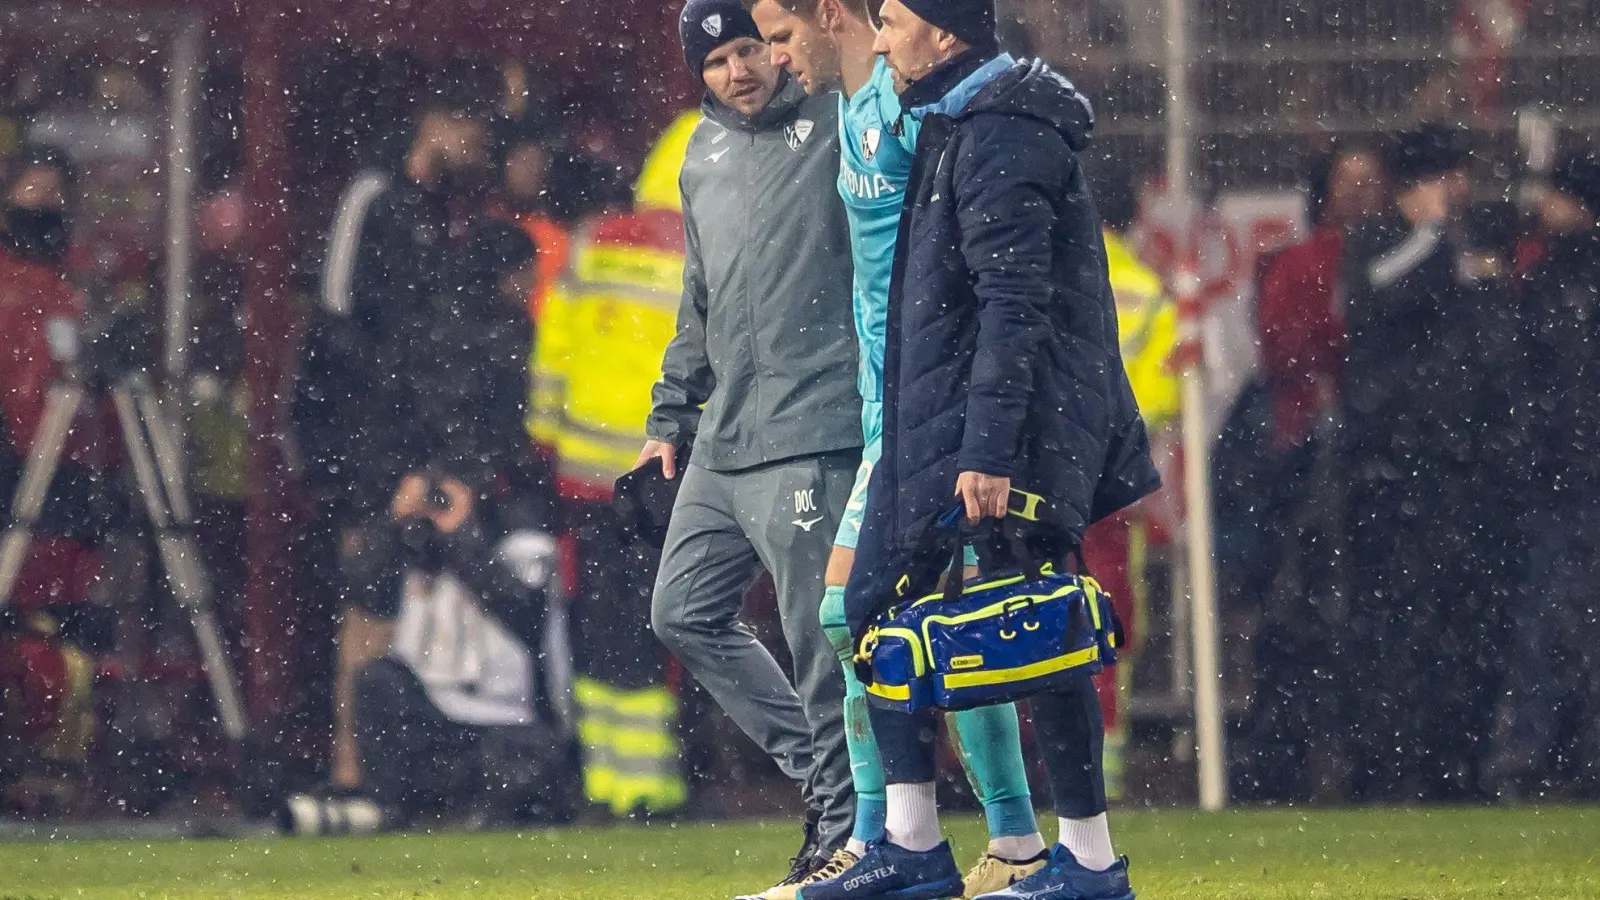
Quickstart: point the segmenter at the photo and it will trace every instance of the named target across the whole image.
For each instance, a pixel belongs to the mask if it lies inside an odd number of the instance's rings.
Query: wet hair
[[[1343,160],[1356,156],[1367,155],[1374,156],[1382,166],[1383,161],[1373,147],[1358,142],[1336,144],[1332,149],[1313,158],[1308,174],[1307,197],[1307,212],[1311,226],[1318,226],[1324,223],[1334,175]]]
[[[1440,123],[1425,123],[1412,130],[1401,132],[1391,137],[1385,155],[1385,167],[1390,177],[1403,186],[1410,186],[1427,179],[1470,166],[1472,156],[1471,134],[1461,127]]]
[[[856,17],[871,22],[876,22],[883,0],[840,0],[843,6]],[[809,21],[814,20],[820,0],[773,0],[782,8]],[[740,0],[747,11],[752,10],[762,0]]]
[[[456,116],[480,119],[487,123],[496,114],[496,102],[503,92],[502,77],[499,67],[483,59],[457,58],[446,62],[428,83],[416,109],[418,120],[429,113],[440,113]]]

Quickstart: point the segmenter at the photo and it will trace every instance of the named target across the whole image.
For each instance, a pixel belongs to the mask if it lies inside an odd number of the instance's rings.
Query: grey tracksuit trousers
[[[848,452],[801,457],[735,472],[716,472],[691,464],[686,469],[667,534],[652,605],[652,621],[656,634],[748,736],[755,740],[802,789],[808,806],[820,813],[819,837],[825,853],[843,846],[852,829],[855,801],[843,724],[844,684],[835,654],[818,619],[827,561],[853,482],[860,454]],[[739,617],[743,595],[764,567],[775,582],[783,633],[794,658],[793,683]]]

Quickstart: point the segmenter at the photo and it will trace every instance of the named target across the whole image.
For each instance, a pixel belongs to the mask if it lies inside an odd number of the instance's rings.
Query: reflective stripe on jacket
[[[535,351],[531,360],[533,391],[527,426],[534,440],[554,454],[558,486],[563,495],[580,499],[608,499],[614,479],[631,468],[646,438],[644,426],[651,404],[650,394],[665,348],[675,334],[683,261],[682,224],[678,215],[667,210],[633,214],[611,214],[575,234],[568,270],[546,300],[540,319]]]

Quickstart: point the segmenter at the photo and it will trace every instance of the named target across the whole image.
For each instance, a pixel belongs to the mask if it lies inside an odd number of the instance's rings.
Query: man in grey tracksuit
[[[691,0],[680,23],[689,67],[707,87],[703,120],[691,138],[681,179],[687,253],[677,334],[665,353],[641,461],[660,456],[670,478],[684,447],[693,446],[668,531],[652,606],[656,634],[731,716],[804,790],[810,810],[805,868],[816,868],[850,836],[854,801],[842,723],[843,684],[836,658],[819,624],[818,608],[830,546],[852,486],[862,447],[856,345],[851,315],[851,255],[846,215],[835,189],[839,159],[836,97],[812,97],[772,67],[767,49],[738,0]],[[739,617],[743,595],[763,567],[774,577],[784,634],[794,658],[794,685]]]

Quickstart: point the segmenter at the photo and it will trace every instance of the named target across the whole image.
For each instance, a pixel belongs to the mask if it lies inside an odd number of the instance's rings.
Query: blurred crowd
[[[0,314],[6,335],[0,475],[9,527],[30,518],[9,501],[35,471],[52,485],[0,604],[0,783],[5,809],[31,815],[112,808],[146,812],[252,781],[246,807],[281,809],[286,789],[322,779],[317,797],[375,797],[390,828],[462,797],[500,799],[474,809],[497,819],[570,814],[577,801],[548,790],[576,783],[575,718],[553,700],[571,682],[564,594],[581,567],[555,543],[570,531],[548,460],[527,434],[535,318],[564,268],[576,223],[632,202],[610,138],[560,98],[541,95],[522,65],[463,59],[432,67],[404,54],[380,54],[324,65],[294,124],[316,138],[350,92],[379,99],[376,110],[339,132],[357,165],[331,160],[327,139],[306,141],[306,180],[343,179],[336,204],[315,204],[294,286],[307,324],[284,414],[282,445],[303,486],[298,613],[284,628],[301,669],[290,725],[310,748],[269,745],[219,752],[216,711],[198,671],[201,636],[168,593],[143,504],[111,393],[158,370],[165,321],[157,149],[158,105],[137,67],[84,57],[50,70],[8,70],[0,131],[5,187]],[[188,378],[164,386],[180,409],[195,514],[171,535],[196,540],[224,641],[244,671],[246,412],[243,238],[250,213],[239,191],[238,82],[226,65],[210,75],[194,228],[198,252]],[[58,461],[48,438],[52,398],[87,389]],[[639,651],[651,687],[664,679],[658,650]],[[668,808],[685,794],[672,751]],[[75,76],[61,91],[48,86],[63,71]]]
[[[364,831],[453,817],[481,824],[726,809],[704,800],[717,786],[739,785],[755,762],[667,659],[648,630],[657,549],[612,507],[612,482],[632,467],[681,290],[682,233],[676,176],[698,112],[673,121],[641,162],[619,148],[618,126],[575,97],[543,92],[524,66],[465,59],[431,67],[397,55],[348,58],[296,120],[310,220],[294,286],[306,320],[280,437],[299,478],[295,729],[310,738],[224,755],[186,617],[166,596],[114,414],[96,393],[80,409],[33,539],[0,615],[0,810],[19,813],[152,811],[256,764],[246,806],[301,832]],[[1307,172],[1311,236],[1264,259],[1256,284],[1261,374],[1238,400],[1214,454],[1223,586],[1230,605],[1252,611],[1250,691],[1230,730],[1235,796],[1264,800],[1434,800],[1576,794],[1600,791],[1600,447],[1600,162],[1574,147],[1544,176],[1515,184],[1483,163],[1466,132],[1432,125],[1369,144],[1340,144]],[[0,248],[0,498],[20,484],[53,386],[77,369],[96,389],[156,365],[162,264],[149,170],[157,124],[152,93],[134,68],[84,63],[73,86],[43,102],[45,78],[13,79],[0,112],[4,212]],[[244,205],[237,187],[239,77],[207,76],[217,140],[201,154],[193,351],[182,400],[198,540],[226,638],[243,664],[246,414],[252,385],[244,383]],[[1176,417],[1175,313],[1159,278],[1134,257],[1138,192],[1126,164],[1102,163],[1097,178],[1133,387],[1155,429]],[[1120,598],[1147,597],[1146,518],[1136,513],[1091,533],[1090,560]],[[753,619],[771,618],[759,584],[747,602]],[[1114,724],[1108,742],[1118,754],[1128,731]],[[346,129],[352,103],[371,107]]]
[[[1259,272],[1256,313],[1263,366],[1260,379],[1239,400],[1217,453],[1220,528],[1239,540],[1222,570],[1239,599],[1262,612],[1254,642],[1255,688],[1234,748],[1242,794],[1273,799],[1443,800],[1592,795],[1600,784],[1600,692],[1594,679],[1600,636],[1600,585],[1593,520],[1600,484],[1595,477],[1596,302],[1600,300],[1600,159],[1591,148],[1572,147],[1545,173],[1495,181],[1464,130],[1428,125],[1373,145],[1344,145],[1322,159],[1310,184],[1311,237],[1266,258]]]

